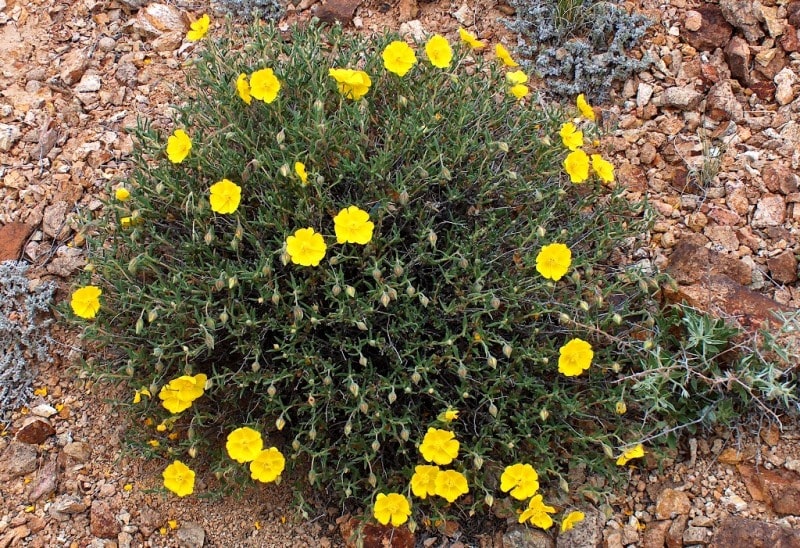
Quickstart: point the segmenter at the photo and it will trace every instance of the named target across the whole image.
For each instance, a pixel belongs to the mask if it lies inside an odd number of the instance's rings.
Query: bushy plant
[[[519,34],[524,43],[519,48],[520,55],[531,60],[536,71],[544,80],[549,90],[558,95],[569,97],[584,93],[600,101],[607,99],[613,83],[623,81],[648,67],[652,61],[648,58],[638,59],[628,53],[638,44],[652,22],[642,14],[630,14],[623,8],[613,2],[593,0],[545,0],[534,2],[511,0],[510,5],[516,9],[516,19],[505,22],[509,29]]]
[[[568,113],[510,93],[504,67],[457,43],[453,60],[440,39],[427,51],[441,69],[428,61],[422,44],[411,50],[394,44],[388,72],[381,57],[392,38],[363,39],[311,26],[283,35],[271,26],[257,25],[206,46],[189,74],[190,97],[179,107],[175,127],[158,130],[144,121],[136,130],[135,170],[99,219],[88,283],[103,290],[100,312],[86,326],[86,336],[120,352],[119,360],[105,360],[98,373],[127,380],[136,391],[131,409],[150,425],[148,453],[182,460],[204,457],[219,477],[243,478],[248,459],[253,477],[272,482],[287,467],[303,466],[309,483],[339,501],[375,499],[377,519],[400,520],[407,510],[393,494],[409,492],[409,480],[426,461],[451,467],[450,482],[440,496],[413,503],[436,514],[450,497],[469,510],[480,510],[502,494],[498,486],[511,464],[532,464],[544,482],[557,483],[573,464],[603,473],[662,416],[644,412],[630,399],[658,345],[658,308],[651,297],[658,285],[608,261],[612,250],[636,238],[645,223],[642,204],[632,204],[595,178],[573,185],[561,165],[568,152],[558,137]],[[165,486],[181,496],[191,493],[195,474],[179,461],[165,469]],[[95,290],[78,308],[86,318],[95,316]],[[545,523],[540,497],[526,514]],[[525,467],[525,494],[539,484]],[[592,123],[578,123],[591,136]],[[276,446],[264,451],[264,437]]]

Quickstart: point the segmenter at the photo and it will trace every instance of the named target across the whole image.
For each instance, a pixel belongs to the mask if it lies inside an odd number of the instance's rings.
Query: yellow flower
[[[450,66],[453,56],[453,51],[446,38],[436,33],[426,44],[425,49],[427,57],[433,66],[443,69]]]
[[[345,97],[353,100],[357,100],[364,96],[369,91],[371,84],[371,80],[369,76],[366,72],[358,70],[331,68],[328,73],[337,83],[337,90]]]
[[[528,79],[527,75],[521,70],[511,71],[506,74],[506,79],[509,84],[514,85],[527,83]]]
[[[563,124],[559,132],[562,139],[562,142],[569,150],[574,151],[579,148],[584,144],[582,131],[578,130],[576,126],[570,122]]]
[[[296,230],[294,234],[289,236],[286,241],[286,250],[290,257],[292,263],[303,266],[317,266],[324,257],[327,249],[323,238],[321,234],[315,232],[313,228],[304,228]]]
[[[393,41],[383,51],[382,56],[386,70],[396,74],[402,77],[410,70],[417,61],[414,51],[405,41]]]
[[[486,46],[482,41],[478,40],[476,36],[463,28],[459,28],[459,35],[461,40],[465,43],[472,49],[480,49]]]
[[[303,186],[307,185],[308,177],[305,164],[302,162],[297,161],[294,165],[295,172],[300,179]]]
[[[192,143],[191,139],[186,132],[180,129],[176,129],[168,139],[166,151],[168,158],[172,163],[179,164],[187,157],[192,147]]]
[[[230,457],[240,463],[248,462],[254,460],[262,452],[263,446],[263,441],[260,432],[248,427],[241,427],[234,430],[227,435],[226,448],[227,452]]]
[[[143,223],[143,219],[140,217],[135,217],[127,216],[120,218],[120,224],[123,228],[127,228],[140,225]]]
[[[607,183],[614,182],[614,167],[612,163],[602,158],[602,156],[597,154],[591,154],[592,168],[601,180]]]
[[[423,465],[416,465],[414,474],[412,476],[410,482],[412,493],[416,496],[422,499],[426,499],[428,495],[436,495],[435,484],[436,476],[441,472],[439,466]]]
[[[176,460],[166,468],[162,474],[165,488],[171,491],[180,497],[186,496],[192,494],[194,490],[195,473],[183,463],[178,460]]]
[[[236,85],[237,92],[239,96],[246,104],[250,105],[252,101],[251,93],[247,75],[245,73],[241,73],[237,78]]]
[[[98,287],[90,285],[79,288],[72,293],[70,305],[74,313],[78,316],[85,319],[93,319],[100,310],[100,297],[103,291]]]
[[[115,190],[115,199],[121,202],[125,202],[129,200],[131,195],[130,191],[124,187],[120,187]]]
[[[453,432],[434,428],[429,428],[419,448],[420,452],[425,460],[440,465],[448,465],[457,457],[460,445]]]
[[[510,93],[519,100],[525,97],[529,92],[529,87],[523,84],[516,84],[509,89]]]
[[[640,458],[644,456],[645,452],[642,444],[641,443],[625,451],[622,455],[617,458],[616,465],[623,466],[628,463],[628,461],[636,458]]]
[[[577,107],[583,116],[588,119],[594,121],[596,118],[596,116],[593,109],[586,100],[585,95],[580,93],[577,97],[576,102]]]
[[[160,443],[158,440],[152,439],[154,440],[148,440],[147,444],[154,448],[156,448],[160,447]]]
[[[545,246],[541,249],[536,258],[536,270],[545,278],[557,281],[561,279],[567,272],[571,264],[571,250],[565,244],[559,243],[553,243]]]
[[[495,54],[506,66],[511,67],[516,67],[520,65],[511,57],[509,52],[503,45],[498,43],[495,47]]]
[[[191,23],[190,28],[191,30],[186,34],[186,39],[193,42],[201,40],[205,36],[209,29],[210,25],[210,19],[207,14],[203,14],[199,19]]]
[[[576,183],[582,183],[588,179],[589,171],[589,157],[582,149],[577,149],[569,154],[565,159],[563,164],[566,171],[570,177],[571,182]]]
[[[159,397],[162,401],[162,405],[172,413],[178,413],[190,408],[194,400],[203,395],[207,378],[206,374],[198,374],[194,376],[185,375],[172,380],[160,390]]]
[[[458,497],[469,492],[468,483],[466,477],[460,472],[453,470],[440,471],[435,478],[435,494],[444,498],[450,503],[454,502]]]
[[[617,414],[622,415],[626,413],[627,411],[627,407],[625,402],[623,401],[618,401],[617,403],[616,401],[615,409]]]
[[[221,214],[230,214],[235,212],[240,204],[241,196],[241,187],[226,178],[213,184],[210,188],[210,197],[209,199],[212,211]]]
[[[459,415],[459,411],[448,407],[447,409],[438,415],[437,419],[443,422],[451,422],[458,419]]]
[[[374,228],[374,224],[369,219],[369,214],[356,206],[349,206],[338,213],[334,218],[334,228],[338,243],[354,243],[363,245],[368,243],[372,238]]]
[[[411,513],[410,503],[407,498],[402,495],[395,493],[391,493],[387,494],[379,493],[374,504],[373,511],[373,515],[382,525],[386,525],[391,522],[392,526],[400,526],[406,522]]]
[[[275,447],[271,447],[268,449],[261,451],[249,465],[252,479],[265,483],[273,482],[278,478],[285,468],[285,459],[281,452]]]
[[[506,467],[501,477],[501,483],[500,487],[503,492],[510,492],[510,495],[518,500],[524,500],[529,498],[535,494],[539,487],[538,478],[538,474],[534,468],[528,464],[517,463]]]
[[[268,104],[273,102],[276,98],[281,88],[281,84],[271,68],[267,68],[256,71],[251,74],[249,83],[250,95],[254,98],[263,101]]]
[[[563,533],[568,531],[572,529],[576,523],[582,522],[585,518],[584,513],[579,511],[572,511],[563,519],[561,524],[560,531]]]
[[[151,393],[150,392],[146,387],[142,387],[141,389],[135,391],[135,394],[133,400],[133,404],[137,404],[141,402],[141,397],[144,396],[151,397]]]
[[[521,513],[518,519],[519,523],[523,523],[528,521],[535,526],[547,530],[553,525],[553,521],[549,514],[555,512],[555,508],[544,504],[542,495],[540,494],[533,497],[529,502],[527,509]]]
[[[593,351],[591,345],[587,342],[578,338],[573,338],[559,349],[558,371],[566,376],[577,376],[583,373],[583,371],[589,368],[593,357]]]

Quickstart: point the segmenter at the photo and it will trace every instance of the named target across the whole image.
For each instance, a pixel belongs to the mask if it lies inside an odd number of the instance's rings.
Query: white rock
[[[472,9],[465,3],[456,11],[452,14],[456,19],[462,26],[467,27],[474,25],[474,13]]]
[[[731,494],[730,496],[724,497],[721,500],[722,504],[728,509],[738,513],[743,511],[747,509],[748,503],[739,496],[735,494]]]
[[[794,98],[794,94],[792,88],[793,84],[797,81],[797,77],[794,72],[790,67],[785,67],[773,78],[776,85],[775,99],[781,105],[785,105],[791,102]]]
[[[654,89],[652,85],[642,82],[640,82],[638,86],[636,97],[636,101],[637,107],[643,107],[648,104],[653,94]]]
[[[419,42],[424,42],[426,38],[427,34],[420,20],[412,20],[405,23],[401,23],[399,31],[403,37],[410,35],[415,40]]]
[[[47,404],[41,404],[31,409],[31,414],[41,417],[48,418],[58,413],[58,411],[53,407]]]
[[[21,137],[21,133],[17,126],[5,124],[0,124],[0,151],[8,152],[11,148]]]
[[[101,89],[102,85],[102,81],[99,75],[93,74],[85,74],[75,88],[76,93],[80,93],[95,92]]]
[[[684,26],[687,30],[694,32],[700,29],[702,25],[702,14],[694,10],[690,10],[685,13]]]

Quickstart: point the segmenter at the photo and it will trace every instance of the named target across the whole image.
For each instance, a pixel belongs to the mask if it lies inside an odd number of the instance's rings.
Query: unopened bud
[[[276,140],[277,144],[282,144],[285,140],[285,129],[281,129],[276,135]]]
[[[341,292],[341,286],[337,285],[334,285],[332,289],[332,293],[336,298]]]
[[[204,237],[204,242],[208,245],[212,244],[215,238],[215,237],[214,233],[212,229],[209,229],[206,233]]]
[[[254,361],[251,365],[251,368],[252,372],[256,372],[260,371],[260,364],[258,361]]]
[[[369,408],[368,404],[364,401],[362,401],[359,405],[359,411],[364,414],[368,414]]]
[[[397,292],[394,288],[390,287],[389,289],[388,287],[387,293],[390,299],[392,300],[396,300],[398,296]]]
[[[583,311],[588,311],[589,309],[589,304],[585,301],[581,300],[583,301],[580,301],[579,306]]]
[[[393,387],[392,390],[389,394],[387,399],[388,399],[389,404],[393,404],[396,401],[397,397],[397,396],[395,391]]]
[[[292,447],[294,451],[298,451],[299,450],[301,446],[299,441],[296,438],[292,443]]]
[[[512,348],[509,344],[504,344],[502,350],[503,355],[507,358],[510,358],[512,354],[513,349]]]
[[[548,418],[550,414],[548,410],[546,408],[542,408],[539,414],[539,415],[542,421],[546,421]]]
[[[343,431],[345,435],[345,436],[349,436],[351,434],[352,430],[352,423],[348,421],[345,425]]]
[[[398,99],[398,103],[401,108],[405,108],[408,104],[408,101],[406,97],[401,95]]]
[[[486,494],[486,495],[484,499],[486,505],[490,507],[492,507],[494,503],[494,497],[490,494]]]
[[[499,150],[503,152],[504,153],[508,153],[510,149],[508,143],[500,141],[496,143]]]
[[[643,349],[647,351],[647,350],[651,350],[654,346],[654,342],[651,340],[649,339],[645,341],[643,345]]]
[[[491,369],[496,369],[498,363],[496,358],[490,355],[487,359],[487,363]]]
[[[466,378],[468,371],[467,373],[467,369],[462,363],[458,368],[457,373],[460,378]]]
[[[197,455],[197,449],[195,446],[191,446],[188,450],[188,454],[190,457],[191,458],[195,458]]]
[[[559,322],[564,325],[566,325],[570,323],[571,322],[571,318],[565,313],[560,313],[559,316]]]
[[[316,112],[321,112],[324,108],[324,104],[321,99],[316,99],[313,103],[312,105],[312,109]]]
[[[400,436],[403,441],[408,441],[410,436],[410,432],[404,427],[403,427],[400,433]]]
[[[441,172],[442,178],[448,181],[452,179],[452,175],[450,171],[447,167],[443,167]]]
[[[501,304],[501,303],[500,299],[496,297],[492,297],[490,303],[492,307],[492,308],[496,310],[500,308]]]
[[[380,448],[380,443],[376,440],[372,442],[371,447],[373,451],[373,452],[377,452]]]
[[[569,485],[567,481],[567,480],[562,477],[560,478],[559,479],[559,487],[563,492],[568,493],[569,493]]]
[[[285,426],[286,422],[282,416],[277,419],[275,424],[278,431],[282,431],[282,430]]]
[[[144,323],[143,318],[139,317],[135,325],[135,334],[138,335],[143,331]]]
[[[383,277],[382,272],[380,269],[375,268],[372,272],[372,276],[375,280],[380,282],[381,281]]]
[[[620,325],[622,322],[622,318],[620,314],[616,313],[612,316],[612,320],[616,325]]]
[[[294,322],[301,322],[304,317],[304,313],[301,307],[297,306],[295,306],[292,311],[294,320]]]
[[[280,301],[281,298],[280,295],[276,292],[272,294],[271,298],[271,302],[275,305],[277,305]]]
[[[603,451],[608,458],[613,459],[614,455],[613,451],[611,447],[605,444],[602,444]]]
[[[432,247],[435,247],[438,240],[438,236],[436,234],[433,230],[430,230],[427,237],[428,241]]]
[[[360,354],[359,359],[359,364],[362,366],[366,366],[368,362],[365,356],[364,356]]]
[[[458,263],[460,268],[465,269],[469,266],[469,261],[468,263],[467,259],[462,257],[459,261],[459,263]]]
[[[484,459],[480,456],[479,455],[475,455],[473,459],[473,463],[474,467],[476,470],[480,470],[482,467],[484,463]]]
[[[421,380],[421,378],[420,374],[416,371],[412,373],[411,378],[411,379],[414,384],[418,384]]]
[[[421,305],[426,309],[430,301],[429,300],[424,294],[420,294],[419,300],[420,300]]]
[[[356,324],[357,328],[362,331],[366,331],[369,329],[368,328],[365,322],[361,321],[357,321]]]
[[[368,481],[371,486],[374,487],[376,486],[377,482],[377,478],[374,473],[370,473],[368,477]]]
[[[618,401],[615,406],[616,413],[620,415],[622,415],[626,413],[627,409],[626,403],[623,401]]]
[[[498,412],[498,408],[496,407],[494,403],[491,403],[488,409],[489,413],[492,417],[496,417]]]
[[[358,397],[359,391],[359,386],[358,384],[353,382],[349,385],[348,389],[354,397]]]
[[[220,321],[224,324],[228,322],[229,317],[228,313],[225,311],[223,311],[219,316]]]
[[[279,168],[279,172],[281,176],[289,178],[288,177],[290,176],[291,172],[290,168],[288,164],[284,164]]]
[[[355,297],[356,291],[354,287],[349,285],[345,287],[345,291],[348,297],[352,298]]]
[[[385,291],[381,296],[380,298],[380,302],[382,306],[386,308],[390,304],[391,300],[389,296]]]
[[[317,433],[315,429],[313,428],[309,431],[308,436],[308,438],[312,441],[314,441],[316,439]]]
[[[408,204],[410,197],[407,191],[403,190],[399,195],[398,198],[398,202],[399,204],[404,206]]]
[[[393,268],[393,273],[395,277],[399,277],[403,275],[404,271],[404,269],[398,262]]]
[[[409,297],[413,297],[415,295],[416,291],[416,289],[412,286],[408,286],[406,289],[406,293]]]

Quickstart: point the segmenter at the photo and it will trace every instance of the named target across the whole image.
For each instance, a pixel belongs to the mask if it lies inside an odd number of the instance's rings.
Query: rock
[[[744,86],[748,85],[750,78],[750,72],[751,54],[749,46],[745,40],[735,35],[728,43],[724,50],[724,54],[732,76]]]
[[[636,97],[636,101],[637,107],[643,107],[648,104],[653,94],[654,88],[652,85],[643,82],[639,82]]]
[[[766,80],[774,80],[774,78],[781,70],[787,66],[788,62],[785,52],[780,48],[763,49],[755,55],[754,71],[759,74]]]
[[[776,74],[773,80],[776,85],[775,98],[780,105],[786,105],[793,101],[794,97],[792,86],[798,79],[793,70],[789,67],[784,67],[781,71]]]
[[[697,11],[693,10],[688,10],[684,15],[684,28],[689,31],[694,32],[698,31],[701,27],[703,22],[701,13]]]
[[[787,15],[787,19],[789,24],[795,27],[800,27],[800,0],[790,0],[786,6]]]
[[[19,441],[34,445],[38,445],[42,443],[49,437],[55,434],[55,430],[48,420],[44,418],[36,416],[30,416],[25,419],[22,425],[15,434],[15,438]]]
[[[688,496],[685,492],[667,488],[662,491],[658,496],[656,504],[656,515],[657,519],[670,519],[678,515],[683,515],[688,514],[691,509],[691,502]]]
[[[417,0],[401,0],[398,6],[399,12],[399,22],[403,23],[412,20],[416,18],[419,12]]]
[[[42,229],[46,235],[56,239],[66,236],[64,232],[68,233],[68,228],[65,227],[66,221],[66,216],[69,206],[66,201],[58,201],[45,208],[42,224]]]
[[[707,274],[714,273],[723,274],[742,285],[748,285],[752,280],[752,269],[735,258],[721,254],[707,248],[682,240],[677,246],[670,257],[667,273],[681,285],[686,285],[698,282]]]
[[[703,545],[707,544],[711,535],[711,531],[709,529],[702,527],[695,527],[691,526],[686,528],[683,534],[683,541],[685,545],[696,545],[700,544]]]
[[[732,226],[736,226],[741,222],[741,218],[737,213],[726,208],[718,207],[712,207],[708,213],[708,218],[714,221],[719,225],[730,227]]]
[[[59,521],[65,521],[71,519],[71,516],[84,512],[87,508],[87,505],[77,495],[59,495],[49,508],[49,512],[53,517]]]
[[[645,192],[647,189],[647,177],[641,167],[628,163],[623,163],[616,171],[617,181],[631,192]]]
[[[667,532],[672,523],[672,520],[652,521],[645,529],[643,536],[642,548],[663,548],[666,543],[666,538]]]
[[[734,320],[743,328],[752,329],[759,329],[766,320],[780,326],[781,321],[776,313],[789,313],[795,310],[747,288],[722,274],[709,274],[703,276],[700,280],[689,285],[680,286],[676,289],[664,286],[664,295],[671,302],[685,302],[689,305],[727,319]]]
[[[4,152],[8,152],[21,137],[22,135],[19,129],[16,125],[0,124],[0,151]]]
[[[609,533],[606,537],[603,544],[604,548],[624,548],[622,541],[622,534],[617,531]]]
[[[694,108],[698,105],[702,98],[702,94],[688,87],[673,87],[665,89],[662,94],[660,100],[662,106],[677,108],[681,110],[689,110]]]
[[[726,21],[719,7],[715,4],[705,4],[695,10],[700,14],[701,20],[699,28],[693,31],[687,27],[683,35],[686,42],[696,49],[702,51],[713,51],[718,48],[724,48],[731,36],[734,28]]]
[[[765,501],[775,513],[785,515],[800,515],[800,474],[785,469],[769,470],[758,468],[751,477],[755,482]]]
[[[362,526],[362,522],[355,518],[342,519],[339,526],[341,534],[347,548],[353,548],[360,544],[365,548],[413,548],[416,543],[415,535],[405,527],[396,528],[368,523]]]
[[[763,228],[771,226],[779,226],[783,224],[786,218],[786,204],[785,200],[782,196],[773,194],[764,194],[757,203],[755,211],[750,225],[755,228]]]
[[[786,53],[791,53],[800,51],[800,32],[794,26],[786,24],[785,32],[778,41],[779,44]]]
[[[474,10],[468,5],[466,3],[462,3],[458,10],[453,13],[453,17],[459,22],[461,26],[466,27],[470,27],[475,24],[475,19]]]
[[[176,50],[179,48],[183,41],[185,33],[174,31],[166,32],[155,38],[152,42],[153,49],[158,52],[168,52]]]
[[[84,73],[89,65],[89,57],[84,49],[73,49],[66,54],[60,66],[60,77],[64,84],[70,86],[81,80]]]
[[[313,9],[314,15],[324,22],[331,24],[339,22],[345,25],[350,23],[354,16],[356,9],[361,3],[362,0],[329,0],[323,5],[318,5]]]
[[[757,20],[764,23],[767,29],[768,35],[773,38],[776,38],[784,33],[786,24],[786,19],[780,18],[778,16],[778,9],[774,6],[769,6],[757,1],[753,3],[753,12]]]
[[[746,40],[750,43],[754,44],[758,43],[764,36],[755,13],[753,0],[720,0],[720,9],[723,16],[727,22],[734,27],[742,30]]]
[[[746,501],[739,496],[734,493],[728,496],[723,497],[719,500],[723,506],[730,511],[738,513],[742,512],[747,509],[748,505]]]
[[[0,547],[5,548],[11,546],[17,546],[21,544],[23,540],[31,534],[30,528],[23,524],[13,528],[2,537],[0,537]]]
[[[100,538],[115,539],[121,530],[121,526],[117,521],[110,507],[106,502],[96,500],[92,502],[90,510],[90,530],[93,535]],[[202,541],[201,543],[196,546],[202,546]]]
[[[86,263],[86,259],[83,255],[83,251],[78,248],[62,245],[56,251],[56,257],[48,264],[46,268],[49,273],[62,277],[68,277],[74,272],[83,267]]]
[[[20,222],[10,222],[0,228],[0,262],[11,260],[19,260],[24,246],[27,240],[33,232],[35,226]]]
[[[666,535],[666,546],[669,548],[682,548],[683,544],[683,535],[689,518],[685,515],[679,515],[672,523],[669,528]]]
[[[776,88],[773,82],[769,81],[755,81],[749,84],[750,89],[754,92],[759,99],[767,101],[773,97]]]
[[[97,74],[84,74],[79,83],[75,86],[74,91],[77,93],[92,93],[100,90],[102,86],[102,78]]]
[[[588,507],[582,510],[585,516],[581,522],[576,523],[571,530],[557,534],[555,546],[558,548],[571,548],[581,546],[598,546],[602,545],[604,521],[599,511],[593,507]]]
[[[185,15],[176,6],[154,3],[148,5],[142,10],[138,12],[133,24],[133,29],[148,38],[155,38],[166,32],[174,32],[185,33],[188,28],[188,22]]]
[[[58,478],[57,461],[55,458],[50,458],[38,472],[35,483],[29,497],[30,502],[34,502],[42,498],[45,498],[56,491]]]
[[[725,251],[734,252],[739,248],[739,242],[736,231],[732,226],[722,226],[714,224],[706,227],[703,233],[715,244],[722,247]]]
[[[767,260],[767,264],[771,278],[779,283],[786,284],[794,283],[798,279],[797,268],[798,262],[793,252],[789,250],[787,250],[780,254]]]
[[[8,444],[0,458],[0,481],[9,481],[13,479],[35,471],[37,466],[37,449],[32,445],[14,440]]]
[[[510,526],[502,538],[503,542],[502,546],[505,548],[553,548],[555,544],[551,536],[542,530],[532,528],[522,525],[515,524]]]
[[[65,455],[72,459],[77,463],[84,463],[88,461],[91,455],[91,448],[86,442],[71,442],[64,447],[62,451]]]
[[[713,548],[751,547],[792,548],[800,547],[800,531],[794,531],[777,525],[755,520],[738,517],[732,517],[725,519],[717,528],[709,545]]]
[[[737,122],[741,122],[744,118],[744,109],[733,93],[730,80],[725,80],[714,84],[708,93],[706,103],[706,114],[715,121],[730,120]]]
[[[787,195],[797,192],[800,178],[792,170],[782,163],[778,162],[772,162],[763,167],[761,175],[764,184],[769,192],[774,193],[780,193]]]
[[[427,36],[427,34],[420,20],[413,20],[402,24],[401,23],[399,30],[399,34],[405,38],[410,37],[414,40],[420,43],[424,42]]]

